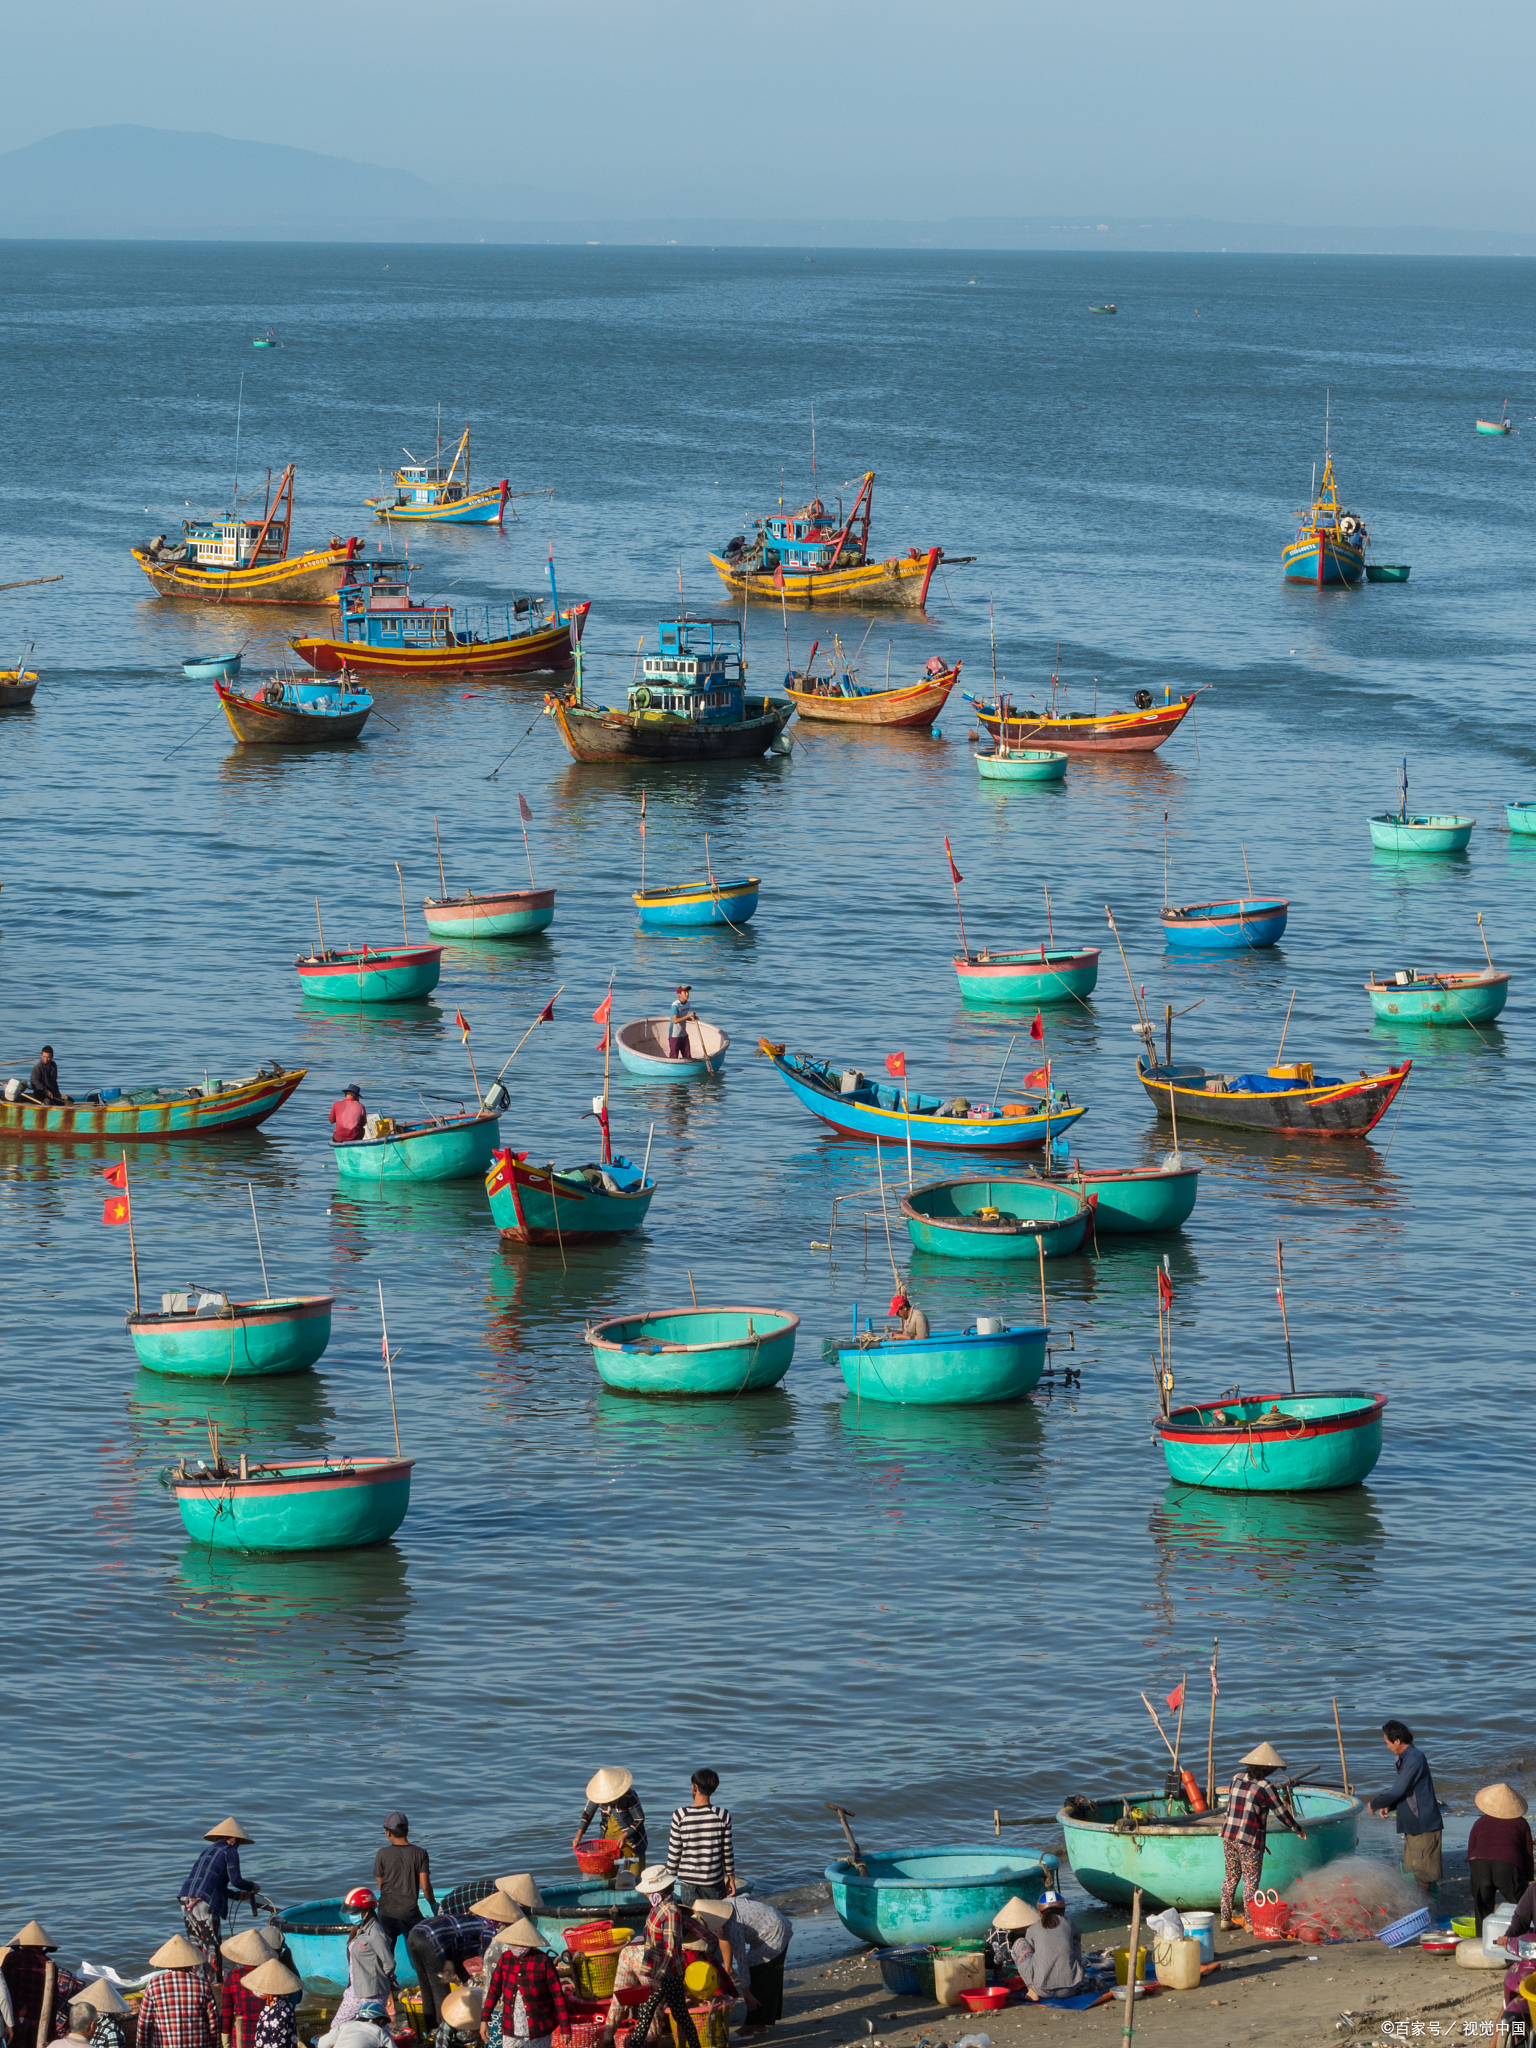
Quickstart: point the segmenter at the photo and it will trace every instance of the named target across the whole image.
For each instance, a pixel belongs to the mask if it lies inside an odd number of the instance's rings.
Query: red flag
[[[1157,1277],[1160,1305],[1165,1310],[1170,1310],[1173,1298],[1173,1291],[1170,1278],[1160,1266],[1157,1270]]]
[[[954,884],[959,885],[963,878],[955,862],[947,835],[944,840],[946,853]]]
[[[607,1050],[609,1042],[609,1032],[605,1025],[604,1031],[596,1046],[596,1051],[600,1053]]]
[[[1167,1703],[1171,1711],[1178,1712],[1184,1705],[1185,1689],[1183,1680],[1167,1697]]]
[[[104,1204],[102,1216],[102,1224],[110,1226],[129,1223],[130,1207],[129,1197],[125,1194],[108,1197]]]
[[[101,1170],[102,1176],[114,1187],[126,1190],[128,1183],[126,1160],[121,1160],[107,1168]]]
[[[886,1056],[885,1065],[888,1073],[893,1077],[905,1077],[906,1070],[904,1052],[898,1052]]]
[[[605,1025],[610,1021],[611,1015],[612,992],[610,988],[603,1002],[593,1014],[593,1020]]]
[[[533,814],[523,794],[518,792],[518,802],[520,817],[523,823],[532,822]]]
[[[387,1333],[381,1337],[381,1354],[387,1365],[390,1361],[390,1356],[387,1343]]]
[[[461,1010],[456,1007],[455,1016],[456,1027],[460,1029],[466,1043],[470,1033],[470,1025],[463,1015]]]
[[[1027,1089],[1048,1087],[1050,1078],[1050,1068],[1049,1063],[1030,1072],[1024,1077],[1023,1086]]]
[[[539,1015],[536,1023],[551,1022],[555,1021],[554,1012],[554,998],[551,998]]]
[[[1044,1034],[1043,1017],[1038,1009],[1036,1015],[1031,1023],[1029,1034],[1032,1039],[1043,1042]]]
[[[785,582],[782,564],[776,566],[774,573],[774,587],[781,592],[785,589]]]

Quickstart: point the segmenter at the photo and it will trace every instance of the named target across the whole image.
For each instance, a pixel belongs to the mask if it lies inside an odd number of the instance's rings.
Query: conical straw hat
[[[1525,1816],[1529,1809],[1527,1800],[1506,1783],[1501,1782],[1481,1788],[1475,1795],[1474,1802],[1478,1809],[1489,1817],[1515,1819]]]
[[[1273,1768],[1283,1766],[1284,1760],[1271,1744],[1266,1741],[1259,1745],[1240,1760],[1244,1766],[1265,1766]]]
[[[499,1889],[476,1901],[469,1910],[479,1916],[504,1924],[509,1924],[523,1917],[519,1909]]]
[[[548,1945],[533,1923],[525,1917],[517,1917],[506,1929],[504,1939],[506,1946],[535,1947],[542,1948]]]
[[[599,1804],[606,1804],[617,1800],[632,1788],[634,1780],[631,1772],[624,1768],[606,1767],[596,1772],[587,1784],[586,1795],[589,1800]]]
[[[479,2026],[483,2008],[483,1991],[477,1985],[453,1990],[443,2002],[440,2016],[451,2028],[466,2029]]]
[[[246,1990],[263,1997],[284,1996],[301,1991],[303,1987],[301,1979],[277,1958],[272,1957],[260,1966],[243,1974],[240,1981]]]
[[[17,1947],[34,1947],[46,1949],[53,1949],[57,1947],[37,1920],[33,1919],[28,1921],[12,1939],[10,1946]]]
[[[538,1886],[531,1874],[524,1872],[497,1879],[497,1888],[510,1899],[533,1911],[544,1911],[544,1901]]]
[[[204,1840],[230,1840],[240,1843],[251,1844],[252,1840],[234,1817],[230,1816],[205,1833]]]
[[[151,1968],[170,1969],[199,1967],[203,1962],[203,1956],[182,1934],[176,1934],[166,1941],[150,1958]]]
[[[77,1995],[79,2001],[91,2004],[99,2013],[126,2014],[131,2009],[113,1985],[103,1979],[97,1979]]]
[[[258,1928],[251,1927],[221,1944],[221,1954],[228,1960],[246,1968],[256,1967],[270,1959],[274,1950]]]
[[[1026,1901],[1015,1895],[1009,1899],[994,1917],[991,1924],[994,1928],[1008,1930],[1036,1925],[1040,1923],[1040,1916],[1036,1909]]]

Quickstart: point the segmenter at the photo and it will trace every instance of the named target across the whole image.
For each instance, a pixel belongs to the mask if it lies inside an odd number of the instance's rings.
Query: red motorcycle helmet
[[[347,1893],[342,1901],[347,1911],[363,1913],[377,1911],[377,1897],[374,1891],[367,1887],[357,1887]]]

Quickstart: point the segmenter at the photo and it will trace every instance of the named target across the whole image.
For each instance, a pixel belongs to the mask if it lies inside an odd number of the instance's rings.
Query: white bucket
[[[1514,1915],[1514,1906],[1502,1903],[1485,1917],[1481,1938],[1485,1953],[1507,1961],[1507,1951],[1493,1945],[1505,1935]]]
[[[1186,1934],[1199,1941],[1202,1963],[1209,1964],[1216,1961],[1215,1942],[1216,1915],[1212,1912],[1186,1912],[1182,1915]]]
[[[1001,1318],[993,1317],[978,1317],[976,1324],[976,1331],[978,1335],[993,1335],[1002,1333],[1005,1327]]]

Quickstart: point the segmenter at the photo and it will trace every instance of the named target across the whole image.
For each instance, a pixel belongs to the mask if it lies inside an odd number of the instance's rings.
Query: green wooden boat
[[[1359,1485],[1376,1466],[1382,1447],[1385,1395],[1347,1388],[1319,1393],[1236,1397],[1216,1403],[1181,1407],[1154,1421],[1171,1480],[1184,1484],[1237,1492],[1315,1492]]]
[[[1536,835],[1536,801],[1510,803],[1505,805],[1507,826],[1511,833],[1522,835]]]
[[[1074,1878],[1089,1893],[1109,1905],[1129,1906],[1138,1888],[1146,1906],[1194,1911],[1218,1909],[1225,1867],[1220,1832],[1226,1793],[1218,1792],[1218,1811],[1208,1817],[1190,1818],[1182,1806],[1151,1792],[1100,1800],[1074,1799],[1061,1813],[1067,1856]],[[1304,1839],[1274,1825],[1268,1830],[1261,1876],[1264,1887],[1283,1890],[1304,1873],[1355,1851],[1362,1803],[1344,1792],[1307,1787],[1294,1793],[1298,1815],[1308,1831]],[[1120,1825],[1129,1813],[1133,1828],[1123,1832]]]
[[[1437,853],[1461,851],[1466,848],[1476,821],[1473,817],[1457,814],[1422,814],[1387,813],[1372,815],[1369,822],[1373,845],[1380,849],[1402,853]]]
[[[1101,949],[1090,947],[1078,949],[1048,947],[1041,941],[1036,948],[997,952],[989,949],[953,957],[962,1002],[969,1006],[1004,1006],[1028,1011],[1040,1005],[1086,998],[1095,989]]]
[[[1365,573],[1368,582],[1374,584],[1397,584],[1404,583],[1409,579],[1410,565],[1367,564]]]
[[[413,1460],[372,1456],[251,1463],[243,1453],[236,1468],[221,1459],[214,1465],[181,1463],[167,1474],[166,1483],[176,1497],[187,1534],[208,1546],[249,1551],[315,1551],[350,1548],[385,1541],[401,1525],[408,1508]]]
[[[150,1371],[166,1375],[223,1380],[294,1373],[312,1367],[328,1347],[334,1299],[330,1294],[233,1302],[221,1293],[162,1294],[161,1313],[130,1314],[125,1320],[140,1363]]]
[[[724,1306],[655,1311],[611,1319],[587,1328],[586,1335],[599,1375],[607,1386],[626,1393],[670,1396],[706,1394],[732,1396],[775,1386],[783,1379],[792,1362],[799,1317],[793,1313],[758,1307]]]
[[[1392,1022],[1437,1026],[1479,1025],[1494,1021],[1505,1007],[1511,976],[1487,967],[1483,970],[1425,974],[1413,969],[1373,975],[1365,985],[1376,1017]]]
[[[1092,1205],[1080,1189],[1039,1179],[969,1178],[917,1187],[899,1203],[913,1246],[949,1258],[990,1263],[1036,1262],[1041,1245],[1048,1257],[1078,1251],[1089,1229]]]
[[[438,986],[443,946],[416,947],[407,945],[379,948],[366,945],[313,951],[295,958],[304,998],[322,1003],[373,1004],[420,1000]]]
[[[1022,1400],[1036,1387],[1044,1370],[1049,1329],[1045,1326],[1008,1328],[995,1318],[986,1318],[965,1331],[933,1332],[926,1338],[909,1338],[878,1333],[867,1327],[854,1344],[838,1348],[838,1361],[848,1390],[860,1401],[920,1406],[971,1405]]]
[[[1200,1168],[1186,1165],[1181,1154],[1168,1154],[1160,1168],[1084,1169],[1074,1163],[1064,1184],[1081,1188],[1095,1199],[1093,1230],[1096,1235],[1126,1235],[1171,1230],[1180,1227],[1191,1215],[1197,1199]]]
[[[1013,782],[1041,783],[1057,781],[1064,778],[1070,757],[1066,752],[1046,749],[1012,749],[1000,747],[976,752],[973,757],[979,774],[983,779]]]
[[[376,1135],[333,1146],[339,1181],[373,1186],[385,1182],[435,1182],[484,1178],[500,1139],[498,1113],[482,1112],[408,1123],[378,1118]]]
[[[861,1940],[883,1946],[942,1943],[986,1937],[991,1931],[992,1918],[1014,1895],[1034,1903],[1059,1868],[1057,1857],[991,1842],[983,1845],[962,1844],[862,1857],[863,1869],[844,1859],[825,1868],[835,1910],[845,1926]]]

